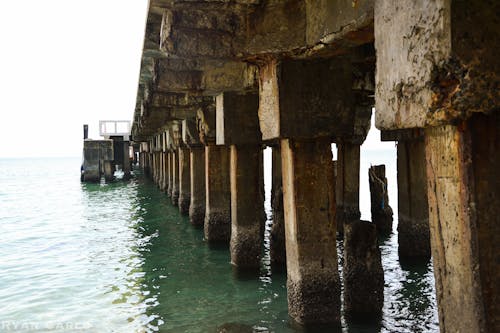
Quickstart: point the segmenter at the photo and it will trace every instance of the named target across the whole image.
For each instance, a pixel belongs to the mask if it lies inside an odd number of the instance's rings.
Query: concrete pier
[[[231,194],[229,164],[229,149],[224,146],[220,146],[213,144],[208,144],[205,148],[206,204],[204,226],[204,232],[205,238],[208,242],[229,244],[231,232]]]
[[[243,148],[253,144],[281,145],[282,174],[289,313],[293,320],[303,324],[339,323],[340,303],[335,240],[335,233],[344,234],[351,253],[362,253],[347,264],[355,270],[367,267],[373,256],[367,247],[373,240],[368,231],[362,233],[367,242],[350,242],[359,234],[342,226],[359,223],[359,175],[360,147],[369,131],[372,109],[375,105],[376,127],[384,132],[405,132],[394,140],[398,142],[399,246],[401,257],[428,257],[430,244],[434,266],[441,332],[495,332],[499,330],[498,290],[498,203],[500,199],[498,179],[498,122],[500,73],[498,56],[500,24],[495,15],[500,9],[491,2],[387,0],[346,2],[340,1],[162,1],[152,0],[149,7],[132,134],[135,141],[149,144],[142,150],[141,163],[154,174],[157,170],[155,137],[165,132],[171,157],[171,198],[178,203],[179,162],[174,153],[181,145],[178,125],[182,121],[195,121],[200,141],[205,147],[205,236],[207,240],[229,242],[233,210],[234,244],[240,244],[247,237],[253,240],[255,227],[239,233],[241,221],[256,221],[247,212],[249,205],[239,199],[257,197],[256,162],[241,163],[252,154]],[[279,218],[280,187],[277,182],[273,187],[273,205],[276,229],[272,233],[275,260],[281,233]],[[334,187],[330,143],[336,143],[338,148],[336,194]],[[381,281],[370,281],[379,283],[363,291],[376,312],[381,301],[372,294]],[[256,131],[252,122],[257,107],[259,134],[249,142],[237,141]],[[195,209],[200,187],[194,179],[191,183],[191,208]],[[252,103],[225,104],[230,99],[238,100],[249,95],[254,95]],[[232,252],[233,262],[254,256],[239,255],[238,246]],[[345,306],[355,309],[360,299],[352,297]],[[192,165],[202,156],[191,151]],[[418,136],[405,139],[406,133],[420,132]],[[192,166],[191,177],[202,174]],[[234,179],[231,200],[230,174]],[[234,164],[230,169],[230,145]],[[427,230],[426,202],[430,234]]]
[[[190,163],[190,152],[188,148],[183,147],[178,149],[179,163],[179,196],[178,201],[179,211],[184,215],[189,215],[189,208],[191,200],[191,186]]]
[[[190,153],[190,173],[191,199],[189,209],[189,218],[192,225],[199,226],[203,226],[204,224],[206,199],[205,194],[206,190],[205,187],[205,149],[204,145],[199,147],[192,147]]]
[[[88,139],[84,140],[83,159],[83,168],[84,172],[82,181],[87,182],[99,182],[103,174],[106,173],[108,178],[109,176],[111,166],[110,161],[114,160],[113,142],[110,140],[95,140]]]

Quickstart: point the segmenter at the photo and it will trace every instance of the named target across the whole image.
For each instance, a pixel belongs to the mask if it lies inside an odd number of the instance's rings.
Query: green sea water
[[[0,332],[216,332],[221,326],[232,327],[238,332],[248,329],[258,332],[302,332],[288,319],[286,293],[286,272],[273,272],[269,266],[268,239],[263,249],[263,258],[260,273],[254,276],[242,276],[233,271],[228,248],[210,248],[204,240],[202,230],[193,228],[156,186],[138,171],[132,181],[107,184],[82,184],[79,180],[79,159],[0,159]],[[342,324],[343,332],[438,332],[432,263],[402,266],[397,257],[397,233],[380,241],[386,282],[383,320],[376,324]],[[268,230],[272,221],[267,200]],[[323,328],[320,332],[332,332],[334,328]],[[339,253],[341,258],[342,245],[339,241]]]

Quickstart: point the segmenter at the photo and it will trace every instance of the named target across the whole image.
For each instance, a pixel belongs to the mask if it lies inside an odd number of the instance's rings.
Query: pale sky
[[[43,156],[81,156],[83,132],[82,124],[89,123],[91,137],[98,138],[98,119],[131,119],[134,111],[148,0],[0,0],[0,157]]]
[[[0,148],[0,157],[81,156],[82,142],[82,124],[89,124],[91,138],[98,138],[98,121],[106,119],[131,120],[134,111],[148,0],[0,0],[0,7]],[[379,148],[379,134],[371,131],[365,148]],[[385,145],[393,147],[393,142]]]

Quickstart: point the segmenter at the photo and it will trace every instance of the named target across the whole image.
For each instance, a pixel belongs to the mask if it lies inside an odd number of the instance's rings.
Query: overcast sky
[[[63,156],[81,156],[82,142],[82,124],[89,124],[91,138],[98,138],[98,120],[103,119],[131,119],[134,111],[148,0],[0,0],[0,108],[1,112],[0,127],[0,157]],[[378,146],[379,133],[370,133],[365,148]],[[387,147],[394,145],[386,142]]]
[[[89,123],[91,137],[98,138],[98,119],[131,119],[134,109],[148,0],[0,0],[0,11],[0,157],[17,156],[80,156],[82,147],[82,124]]]

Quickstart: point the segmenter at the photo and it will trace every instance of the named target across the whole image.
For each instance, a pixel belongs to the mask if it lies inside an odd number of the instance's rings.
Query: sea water
[[[300,328],[292,324],[287,313],[286,286],[286,272],[274,272],[269,266],[269,242],[264,246],[262,265],[259,276],[240,276],[232,269],[228,248],[210,248],[204,240],[202,230],[193,228],[186,217],[180,215],[177,208],[170,204],[169,198],[138,171],[131,181],[106,184],[84,184],[79,181],[80,158],[48,158],[44,159],[0,159],[0,332],[216,332],[219,327],[233,327],[236,332],[248,329],[259,332],[301,332]],[[393,235],[380,241],[385,277],[384,314],[380,324],[342,324],[344,332],[438,332],[438,326],[432,262],[402,265],[398,260],[396,222]],[[385,163],[389,180],[390,202],[397,218],[396,168],[394,151],[362,153],[360,194],[362,217],[370,220],[367,169],[370,164]],[[269,151],[266,151],[266,194],[267,234],[272,222],[269,200]],[[339,254],[341,259],[342,245],[339,241]]]

